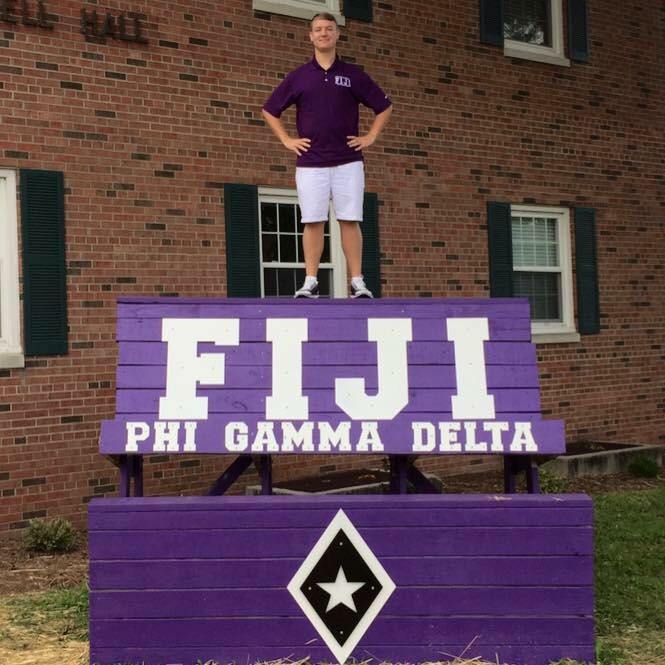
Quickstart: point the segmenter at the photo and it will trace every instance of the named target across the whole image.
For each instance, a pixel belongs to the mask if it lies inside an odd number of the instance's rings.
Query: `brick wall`
[[[202,296],[226,293],[223,182],[293,187],[293,160],[264,127],[260,106],[284,73],[312,57],[304,20],[251,12],[251,1],[197,2],[108,0],[108,4],[46,1],[51,28],[0,21],[0,168],[38,168],[65,172],[70,351],[66,356],[28,358],[25,369],[0,370],[0,530],[22,527],[30,517],[64,515],[82,524],[88,499],[117,492],[117,474],[112,464],[97,454],[99,421],[114,415],[115,299],[121,294]],[[616,4],[590,1],[591,62],[566,68],[504,57],[501,49],[479,44],[478,3],[438,2],[375,2],[373,24],[349,20],[338,50],[347,59],[361,63],[391,96],[396,109],[386,134],[366,154],[368,189],[380,195],[383,296],[483,296],[488,294],[486,204],[489,200],[596,208],[602,332],[571,343],[538,346],[545,414],[566,420],[568,440],[597,439],[652,443],[665,441],[663,350],[665,284],[662,254],[665,232],[663,32],[664,8],[634,0]],[[152,457],[145,468],[147,493],[194,493],[208,486],[230,459]],[[127,27],[132,33],[136,16],[148,43],[84,37],[80,30],[81,8],[129,13]],[[369,463],[367,459],[279,459],[275,478]],[[427,463],[440,471],[491,468],[493,461],[466,458]],[[27,2],[33,17],[38,3]]]

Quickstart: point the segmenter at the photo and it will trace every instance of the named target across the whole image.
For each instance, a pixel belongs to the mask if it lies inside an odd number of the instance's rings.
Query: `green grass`
[[[12,621],[17,625],[36,632],[44,632],[56,634],[63,638],[81,640],[88,640],[88,588],[86,583],[72,588],[57,589],[35,595],[31,594],[16,597],[9,600],[8,605],[13,613]]]
[[[665,631],[665,488],[653,490],[602,495],[595,498],[596,520],[595,528],[596,548],[596,593],[597,631],[599,636],[611,635],[617,631],[635,626],[648,630]]]

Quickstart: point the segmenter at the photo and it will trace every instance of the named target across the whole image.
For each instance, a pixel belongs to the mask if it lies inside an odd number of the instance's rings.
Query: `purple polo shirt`
[[[391,101],[376,83],[359,67],[345,62],[337,57],[331,68],[325,71],[314,58],[306,64],[289,73],[268,99],[263,108],[278,119],[286,108],[296,104],[296,124],[299,137],[311,139],[311,148],[297,159],[296,164],[301,167],[329,167],[362,160],[362,153],[346,145],[347,136],[357,136],[359,129],[359,103],[367,106],[377,114],[385,110],[391,105]]]

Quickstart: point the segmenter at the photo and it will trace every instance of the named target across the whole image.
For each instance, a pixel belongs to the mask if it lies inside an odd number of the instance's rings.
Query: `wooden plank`
[[[197,396],[207,398],[209,418],[216,414],[265,414],[266,410],[266,397],[272,393],[270,387],[263,387],[252,390],[239,389],[234,386],[221,386],[217,387],[202,387],[197,390]],[[421,388],[408,390],[409,401],[401,413],[422,413],[447,414],[451,412],[452,397],[457,394],[456,388],[443,389],[431,388]],[[539,390],[526,388],[508,389],[502,388],[493,391],[495,409],[498,414],[509,412],[539,413],[541,409]],[[118,389],[116,395],[116,411],[117,415],[137,413],[159,413],[159,400],[164,396],[163,390],[157,389],[134,390],[130,389]],[[305,394],[308,399],[310,419],[314,421],[314,414],[333,413],[340,408],[335,403],[334,384],[328,388],[308,389]]]
[[[451,495],[427,496],[411,495],[407,497],[388,497],[373,495],[359,495],[351,497],[329,496],[317,497],[314,502],[303,501],[303,497],[262,497],[230,496],[223,499],[200,497],[145,497],[140,500],[109,498],[97,498],[90,507],[89,514],[120,512],[133,513],[163,511],[196,511],[235,512],[239,510],[272,511],[292,510],[294,506],[298,507],[298,513],[327,510],[330,519],[340,507],[350,511],[364,510],[371,516],[374,509],[383,510],[389,499],[391,511],[400,510],[467,510],[473,508],[481,508],[504,511],[516,509],[523,510],[536,508],[552,510],[567,509],[592,510],[593,505],[590,498],[583,494],[574,494],[527,496],[523,495],[509,496],[498,494],[479,494],[461,495]],[[496,519],[503,519],[504,515],[500,511]]]
[[[417,540],[412,539],[413,529],[408,527],[378,528],[366,528],[364,538],[377,556],[463,556],[470,553],[479,556],[522,556],[543,555],[556,556],[589,554],[592,535],[591,528],[583,529],[576,527],[511,527],[509,531],[502,527],[419,527]],[[261,558],[263,554],[257,543],[276,536],[273,529],[203,530],[158,531],[148,530],[131,533],[131,539],[126,531],[89,532],[89,548],[92,556],[99,559],[101,555],[115,559],[153,559],[186,558],[200,559],[221,557],[250,559]],[[270,546],[273,556],[279,558],[295,557],[313,546],[317,539],[316,530],[311,528],[279,530],[279,538]]]
[[[370,302],[362,302],[346,299],[323,300],[316,302],[309,302],[303,299],[296,301],[284,299],[208,299],[164,298],[146,299],[142,302],[128,300],[123,297],[118,300],[117,319],[130,318],[139,319],[171,317],[176,318],[214,318],[237,317],[245,319],[253,318],[305,316],[309,319],[319,318],[348,319],[356,318],[365,319],[370,311],[372,317],[382,318],[407,316],[418,318],[490,317],[513,319],[531,316],[528,300],[519,298],[504,299],[500,298],[428,299],[377,299]]]
[[[278,531],[280,526],[288,521],[289,528],[304,528],[320,526],[334,517],[329,509],[302,510],[295,514],[287,508],[260,511],[241,508],[230,510],[184,510],[176,506],[168,510],[134,511],[128,510],[90,513],[88,527],[91,532],[109,530],[164,530],[191,529],[236,530],[239,522],[249,529],[262,529],[271,527]],[[377,508],[364,508],[344,509],[350,519],[359,527],[371,524],[377,527],[401,526],[424,527],[442,527],[489,526],[496,523],[495,511],[492,507],[444,508],[417,508],[392,509],[389,513],[372,514]],[[591,519],[591,507],[583,509],[576,507],[556,509],[519,506],[502,510],[502,523],[505,527],[556,526],[587,526]]]
[[[433,586],[439,585],[478,586],[518,586],[529,587],[552,586],[589,586],[593,584],[593,556],[549,556],[545,561],[538,557],[487,557],[468,555],[463,557],[402,557],[395,559],[385,557],[380,560],[389,574],[398,576],[402,585]],[[246,561],[235,559],[203,560],[184,565],[182,560],[113,560],[96,558],[90,572],[90,585],[95,590],[120,589],[164,589],[183,588],[200,589],[217,588],[220,584],[225,588],[243,588],[247,586],[247,576],[251,574],[253,588],[285,587],[302,560],[297,558],[279,560],[285,565],[273,566],[269,558],[255,559],[255,565],[249,567]]]
[[[508,429],[502,436],[502,450],[490,450],[491,436],[483,430],[482,423],[476,426],[476,443],[482,442],[486,444],[482,451],[477,448],[472,451],[468,449],[466,432],[463,428],[459,433],[460,449],[453,451],[446,449],[446,454],[460,454],[485,452],[495,454],[561,454],[565,449],[563,422],[538,420],[539,413],[499,413],[497,419],[508,422]],[[263,445],[253,448],[258,423],[264,420],[260,413],[240,413],[215,414],[207,420],[198,422],[196,433],[196,453],[281,454],[281,423],[273,424],[278,450]],[[441,454],[440,439],[436,422],[450,420],[449,415],[442,411],[438,413],[402,412],[391,421],[378,421],[376,429],[381,439],[384,454]],[[102,421],[99,447],[102,454],[122,454],[126,452],[127,424],[139,421],[150,424],[157,420],[157,414],[133,413],[129,415],[122,414],[112,421]],[[413,422],[435,423],[433,432],[436,438],[430,451],[413,448]],[[510,447],[514,434],[514,422],[529,422],[537,450],[528,450],[522,445],[519,451],[513,451]],[[350,421],[349,450],[334,447],[328,451],[333,453],[356,454],[379,452],[375,449],[358,449],[357,445],[360,440],[362,423],[358,421]],[[237,442],[238,447],[232,449],[226,447],[225,435],[227,424],[241,421],[247,428],[247,438]],[[328,423],[333,429],[349,419],[337,412],[314,414],[312,421]],[[307,454],[319,454],[320,435],[315,427],[311,449],[294,448],[292,452]],[[149,433],[147,440],[138,443],[138,454],[150,454],[158,452],[153,445],[153,439]],[[179,450],[170,452],[184,452],[181,443]],[[230,438],[229,445],[236,444]]]
[[[517,645],[484,645],[441,642],[441,638],[426,647],[411,645],[406,646],[394,645],[388,646],[374,645],[371,649],[359,647],[353,654],[358,662],[368,659],[376,663],[390,662],[409,663],[419,663],[452,659],[456,655],[462,655],[466,658],[520,665],[546,665],[568,658],[584,662],[593,662],[595,658],[595,648],[587,644],[575,645]],[[220,648],[215,646],[174,648],[120,648],[94,649],[94,660],[97,665],[116,665],[120,662],[137,663],[144,665],[163,665],[169,663],[193,665],[199,661],[206,662],[210,660],[222,663],[239,663],[272,662],[280,659],[293,662],[309,657],[311,663],[324,663],[332,661],[330,653],[325,647],[318,646],[320,640],[305,647],[291,645],[280,647]]]
[[[593,597],[585,587],[543,587],[530,588],[507,586],[481,587],[452,587],[440,586],[397,588],[385,608],[385,615],[391,615],[391,609],[410,616],[443,616],[458,617],[476,614],[481,607],[485,616],[504,616],[507,606],[515,608],[513,616],[525,617],[591,615],[593,611]],[[298,618],[303,615],[295,604],[284,606],[282,588],[253,589],[251,594],[243,589],[226,589],[220,579],[220,586],[207,589],[161,589],[148,592],[135,590],[90,592],[90,610],[97,620],[135,618],[166,618],[177,616],[186,618],[207,617],[263,617],[286,616]]]
[[[368,325],[366,319],[328,318],[309,319],[307,326],[308,342],[334,341],[338,342],[368,340]],[[162,318],[148,318],[138,319],[122,318],[118,320],[116,338],[118,342],[137,341],[158,341],[162,339]],[[489,318],[489,336],[492,341],[531,341],[531,323],[528,314],[520,318]],[[412,321],[413,340],[446,343],[450,343],[447,336],[445,318],[414,318],[406,316]],[[266,323],[264,318],[245,318],[239,319],[239,338],[241,343],[266,341]],[[236,318],[227,314],[222,318],[226,320]],[[364,314],[371,317],[371,310]]]
[[[186,645],[203,647],[212,644],[231,647],[256,645],[280,647],[284,645],[305,644],[313,639],[319,640],[317,633],[306,618],[285,618],[277,616],[267,621],[255,621],[244,618],[206,618],[170,620],[158,619],[91,620],[90,638],[97,648],[117,646],[119,634],[126,646],[165,647]],[[483,617],[481,631],[479,618],[456,618],[431,616],[425,621],[419,618],[382,616],[375,620],[363,639],[363,646],[369,650],[375,645],[393,646],[415,644],[429,644],[440,639],[442,635],[455,636],[456,641],[467,644],[492,645],[498,644],[575,645],[584,642],[593,632],[593,619],[585,617],[563,618],[556,617],[540,618]]]
[[[321,388],[333,386],[336,378],[364,378],[368,390],[377,388],[377,372],[375,366],[339,365],[319,367],[304,366],[302,378],[303,389]],[[499,388],[539,388],[538,371],[536,365],[522,365],[511,367],[503,365],[488,365],[486,369],[487,386],[490,391]],[[118,389],[165,389],[166,381],[166,367],[155,365],[118,365],[116,385]],[[409,387],[414,388],[456,388],[455,369],[453,365],[438,365],[434,366],[419,365],[409,367],[408,373]],[[225,385],[240,389],[255,388],[270,388],[272,380],[272,368],[268,365],[252,367],[236,365],[227,365],[225,373]]]
[[[376,344],[372,342],[309,342],[303,345],[303,365],[361,365],[376,366]],[[535,346],[527,342],[495,342],[489,341],[484,343],[486,365],[534,365],[536,361]],[[156,342],[125,342],[119,348],[118,363],[122,365],[166,365],[167,347],[166,343]],[[454,365],[454,351],[451,343],[432,344],[427,342],[414,341],[408,344],[407,355],[409,365]],[[272,361],[272,344],[256,342],[243,344],[236,347],[225,347],[223,351],[226,364],[259,366],[263,365],[270,366]],[[220,353],[220,347],[203,342],[199,347],[199,353]]]

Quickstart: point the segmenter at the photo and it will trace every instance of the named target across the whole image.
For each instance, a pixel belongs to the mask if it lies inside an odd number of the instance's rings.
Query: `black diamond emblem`
[[[341,508],[324,531],[294,575],[288,586],[289,592],[330,650],[338,663],[345,663],[392,594],[395,589],[395,584],[363,538]]]
[[[340,645],[344,645],[347,640],[383,588],[365,561],[353,545],[344,531],[340,529],[300,588],[302,592],[335,639]],[[337,596],[329,591],[335,586],[338,591]]]

